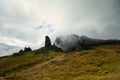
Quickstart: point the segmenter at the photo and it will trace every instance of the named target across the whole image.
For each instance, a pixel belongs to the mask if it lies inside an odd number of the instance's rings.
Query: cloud
[[[21,47],[13,46],[1,43],[0,44],[0,54],[1,52],[0,56],[10,55],[14,53],[12,52],[16,53],[14,52],[18,52]]]
[[[52,42],[54,41],[57,36],[62,35],[75,34],[80,35],[84,35],[95,38],[110,39],[115,38],[120,39],[120,23],[119,25],[120,17],[120,4],[119,6],[120,1],[118,0],[58,0],[28,0],[18,0],[20,1],[13,0],[7,1],[9,0],[0,0],[0,35],[1,41],[0,42],[12,45],[21,46],[30,46],[35,49],[40,47],[44,45],[44,35],[48,35],[52,38]],[[19,41],[21,41],[21,44],[19,44]],[[3,40],[6,39],[8,40]]]
[[[24,45],[27,45],[27,42],[17,39],[8,37],[0,37],[0,43],[4,43],[4,42],[9,45],[15,46],[24,47]]]

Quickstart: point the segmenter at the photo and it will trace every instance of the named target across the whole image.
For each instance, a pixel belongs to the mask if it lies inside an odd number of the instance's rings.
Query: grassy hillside
[[[0,59],[0,73],[6,75],[1,75],[1,80],[120,80],[120,45],[101,45],[103,46],[98,46],[91,50],[76,52],[64,54],[65,53],[59,53],[52,51],[49,52],[49,55],[44,55],[42,54],[38,55],[34,55],[35,51],[30,52],[26,54],[20,56],[14,57],[11,56],[3,58]]]
[[[12,56],[1,57],[0,60],[0,76],[4,76],[9,75],[9,74],[18,72],[29,68],[37,64],[43,63],[52,59],[57,56],[61,55],[63,54],[59,52],[49,51],[50,54],[47,55],[42,53],[40,54],[34,54],[39,51],[37,50],[33,51],[27,52],[22,53],[22,55],[15,56],[11,55]]]

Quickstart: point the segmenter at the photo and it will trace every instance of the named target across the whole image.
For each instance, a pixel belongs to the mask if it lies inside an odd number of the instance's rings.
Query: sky
[[[22,47],[29,46],[33,49],[36,49],[41,47],[44,46],[44,39],[45,35],[49,35],[53,43],[57,36],[64,35],[68,35],[72,34],[83,35],[94,38],[105,39],[120,39],[120,4],[120,0],[0,0],[0,43],[6,44],[11,46],[15,46]],[[4,54],[2,53],[0,53],[0,54]]]

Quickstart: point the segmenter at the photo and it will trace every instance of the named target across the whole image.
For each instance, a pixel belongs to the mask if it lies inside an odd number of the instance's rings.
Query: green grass
[[[15,67],[17,66],[18,70],[14,70],[5,76],[3,80],[5,79],[14,80],[14,79],[21,80],[120,80],[120,53],[119,53],[115,50],[120,49],[120,45],[101,45],[103,46],[98,46],[91,50],[84,51],[71,53],[67,54],[54,52],[55,51],[49,51],[49,55],[44,55],[42,54],[38,55],[34,55],[35,52],[34,51],[30,53],[26,54],[16,57],[6,57],[1,59],[0,62],[0,72],[2,72],[8,69],[10,70]],[[35,65],[26,65],[24,64],[29,64],[32,63]],[[21,66],[21,65],[25,65],[22,68],[18,66]],[[11,66],[6,66],[6,64],[9,65]],[[2,80],[2,77],[1,78]]]
[[[18,56],[10,56],[2,58],[0,58],[0,75],[7,75],[11,73],[15,73],[14,72],[23,70],[33,66],[37,64],[39,64],[54,58],[57,54],[58,56],[58,53],[52,51],[48,52],[51,53],[47,55],[40,53],[42,54],[35,55],[34,53],[37,51],[32,51],[30,52],[26,52],[25,54]]]

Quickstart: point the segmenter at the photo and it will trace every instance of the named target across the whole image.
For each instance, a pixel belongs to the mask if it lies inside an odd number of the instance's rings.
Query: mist
[[[31,1],[26,0],[22,0],[18,1],[14,0],[9,1],[7,0],[1,0],[0,3],[0,42],[8,45],[22,47],[29,46],[33,49],[36,49],[41,47],[44,46],[44,38],[47,34],[52,40],[53,44],[57,36],[64,35],[76,34],[80,36],[83,35],[93,38],[106,39],[120,39],[120,4],[119,6],[120,1],[118,0],[58,0],[29,0]]]

